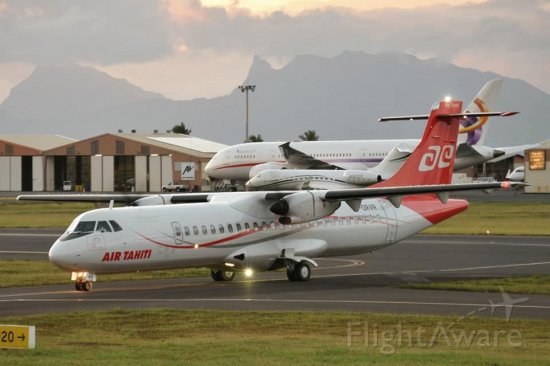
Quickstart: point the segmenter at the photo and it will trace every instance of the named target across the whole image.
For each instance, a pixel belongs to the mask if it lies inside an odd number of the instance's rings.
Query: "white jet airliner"
[[[215,281],[230,281],[237,271],[286,269],[289,281],[305,281],[310,278],[311,266],[318,266],[313,258],[363,253],[382,248],[404,239],[467,209],[467,200],[447,199],[450,192],[462,190],[503,188],[510,187],[510,182],[450,185],[455,155],[459,125],[462,118],[508,115],[513,113],[462,113],[462,101],[447,100],[434,104],[422,140],[400,170],[391,178],[367,188],[339,190],[171,194],[149,195],[127,194],[47,195],[18,196],[22,200],[110,201],[110,207],[86,212],[77,217],[49,250],[49,258],[56,266],[73,273],[76,290],[89,292],[97,274],[190,267],[209,267]],[[129,202],[138,207],[113,207],[113,201]]]
[[[414,149],[413,147],[400,144],[391,150],[377,166],[364,170],[336,170],[314,169],[266,169],[251,177],[246,183],[247,190],[293,190],[316,189],[344,189],[365,187],[389,178],[398,171]],[[253,167],[251,173],[255,172]]]
[[[288,142],[284,143],[276,142],[244,143],[228,147],[218,152],[205,167],[206,174],[212,178],[246,181],[266,169],[280,169],[365,170],[373,168],[383,160],[393,148],[400,144],[412,146],[411,151],[417,146],[420,140],[416,139],[391,139],[385,140],[312,141]],[[471,115],[461,121],[459,144],[455,165],[456,170],[479,164],[504,154],[504,151],[483,145],[487,130],[483,127],[489,118],[485,115],[478,117]],[[487,82],[467,108],[466,112],[488,112],[499,92],[503,81],[498,79]],[[517,152],[525,147],[509,148]]]

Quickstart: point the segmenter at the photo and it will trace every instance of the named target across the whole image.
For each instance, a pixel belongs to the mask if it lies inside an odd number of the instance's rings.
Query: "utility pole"
[[[238,88],[240,91],[245,93],[246,97],[245,118],[246,122],[245,133],[245,138],[244,142],[248,142],[249,136],[249,91],[254,92],[256,85],[250,85],[246,83],[242,84],[244,85],[239,85]]]

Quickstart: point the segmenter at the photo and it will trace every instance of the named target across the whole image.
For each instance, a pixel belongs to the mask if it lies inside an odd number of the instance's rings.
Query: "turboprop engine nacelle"
[[[366,171],[358,170],[347,170],[343,172],[343,179],[346,183],[350,184],[359,185],[370,185],[378,182],[382,180],[381,175],[367,170]]]
[[[283,169],[287,169],[288,163],[268,162],[256,165],[251,168],[249,172],[249,177],[250,179],[258,174],[263,171],[269,169],[279,170]]]
[[[338,201],[323,201],[324,191],[304,191],[288,195],[273,204],[270,208],[271,212],[281,216],[278,221],[282,224],[295,224],[307,222],[322,218],[331,214],[339,208],[341,203]]]

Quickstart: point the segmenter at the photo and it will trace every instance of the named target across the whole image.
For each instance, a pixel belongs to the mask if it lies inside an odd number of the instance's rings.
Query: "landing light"
[[[199,244],[195,244],[194,247],[194,249],[198,249],[199,248]]]
[[[450,96],[445,96],[444,99],[445,102],[450,102],[452,99],[452,97]]]
[[[244,273],[245,277],[249,278],[253,276],[253,270],[249,268],[245,269]]]
[[[225,266],[230,267],[235,267],[235,264],[231,263],[227,263],[229,262],[225,263]]]

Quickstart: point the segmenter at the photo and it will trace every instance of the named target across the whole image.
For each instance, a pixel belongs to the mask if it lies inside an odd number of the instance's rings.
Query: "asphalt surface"
[[[492,310],[489,302],[498,303],[504,301],[501,293],[478,293],[455,291],[423,290],[399,288],[397,286],[410,283],[475,278],[527,275],[539,273],[550,274],[550,237],[438,236],[417,235],[405,241],[373,253],[347,257],[319,259],[320,268],[315,269],[309,282],[301,283],[290,283],[283,272],[257,274],[251,281],[239,276],[232,283],[217,283],[208,278],[110,282],[101,282],[101,277],[91,293],[75,292],[68,273],[66,285],[0,289],[0,316],[84,310],[104,310],[117,307],[130,308],[163,307],[191,309],[262,310],[368,311],[425,314],[453,314],[459,316],[475,314],[500,317],[505,317],[505,307],[501,305]],[[47,259],[47,251],[61,231],[37,229],[2,229],[0,233],[0,259]],[[513,305],[513,317],[550,319],[550,296],[512,294],[511,298],[523,302]]]

